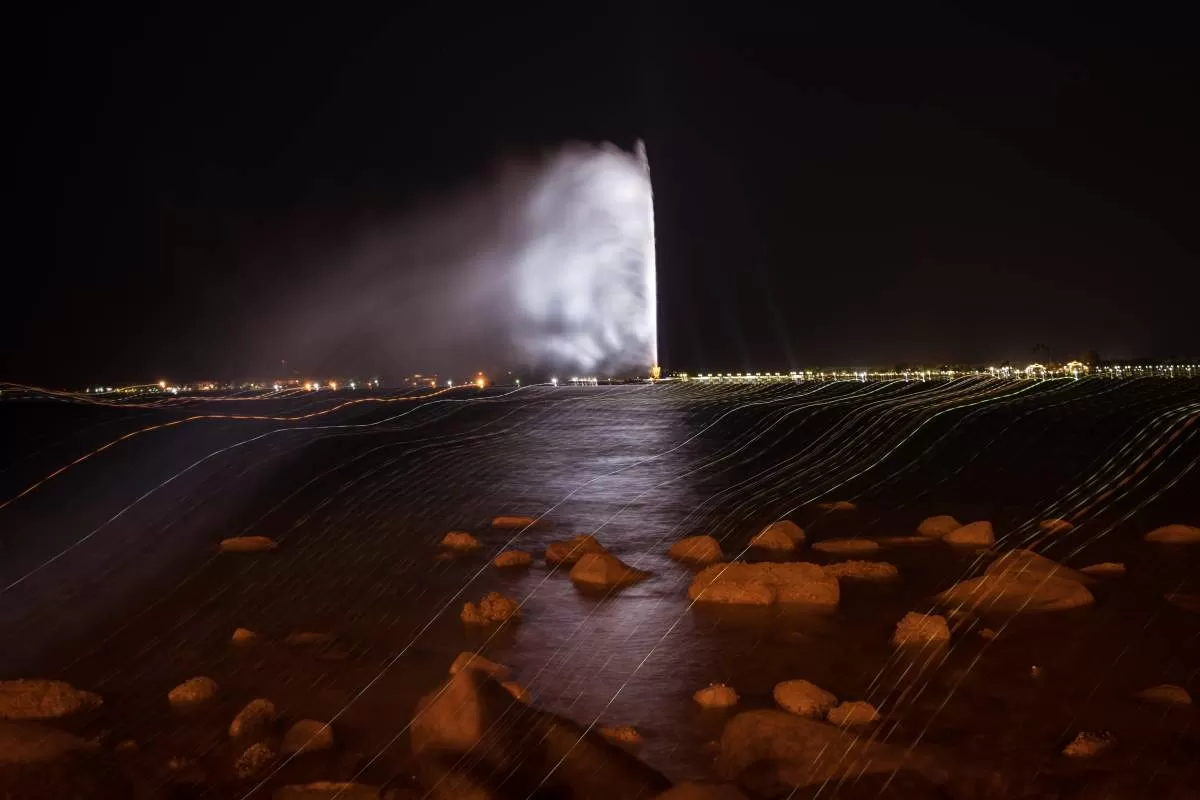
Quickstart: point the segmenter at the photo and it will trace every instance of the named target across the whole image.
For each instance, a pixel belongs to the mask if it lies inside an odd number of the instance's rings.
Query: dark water
[[[352,395],[194,404],[176,408],[101,408],[49,402],[0,403],[4,448],[0,497],[9,498],[63,465],[134,430],[173,423],[120,441],[1,509],[0,677],[59,677],[105,696],[103,718],[93,723],[109,742],[136,738],[140,767],[154,784],[170,756],[195,756],[209,773],[208,797],[232,796],[227,720],[248,700],[266,695],[290,718],[333,719],[339,745],[332,754],[304,756],[284,765],[266,787],[306,780],[404,781],[411,772],[405,730],[417,698],[434,686],[458,651],[474,648],[511,667],[539,705],[585,723],[635,725],[646,739],[638,753],[674,779],[706,776],[725,716],[697,709],[691,692],[716,680],[736,686],[744,708],[772,706],[771,688],[782,679],[806,678],[844,699],[867,699],[882,710],[881,740],[923,746],[1011,781],[1077,796],[1148,796],[1192,786],[1200,753],[1195,711],[1136,703],[1131,692],[1168,682],[1200,695],[1200,616],[1163,600],[1166,593],[1200,593],[1200,548],[1150,546],[1140,536],[1163,523],[1200,524],[1200,380],[1148,380],[624,386],[454,393],[333,409]],[[712,533],[734,555],[766,521],[792,517],[817,541],[837,536],[904,536],[934,512],[994,522],[1001,549],[1026,545],[1073,566],[1124,561],[1127,576],[1098,582],[1095,606],[1070,612],[970,621],[944,653],[905,657],[887,644],[896,621],[909,610],[929,611],[933,594],[978,571],[989,557],[940,544],[885,548],[868,557],[897,565],[901,580],[880,587],[844,583],[842,604],[828,615],[736,614],[688,607],[689,571],[664,557],[671,541],[698,532]],[[591,532],[623,560],[653,573],[652,579],[603,599],[578,594],[562,570],[494,570],[487,560],[506,545],[541,552],[550,540]],[[492,589],[523,601],[523,622],[494,633],[464,630],[457,610]],[[199,717],[170,714],[164,694],[193,675],[210,675],[223,687],[222,703]],[[1120,746],[1100,760],[1080,765],[1058,754],[1077,731],[1111,730]],[[487,545],[479,557],[436,561],[438,540],[448,530],[470,530]],[[217,555],[216,541],[242,532],[272,536],[281,549],[261,556]],[[492,515],[542,514],[554,527],[515,533],[490,529]],[[279,643],[293,631],[334,632],[336,645],[308,650]],[[227,640],[236,626],[260,631],[270,643],[235,649]],[[1075,530],[1047,539],[1035,523],[1050,516],[1073,519]],[[852,499],[853,513],[821,512],[815,500]],[[229,419],[229,415],[294,416],[326,411],[300,421]],[[837,560],[806,549],[795,557],[824,563]],[[993,642],[979,637],[970,625],[1000,630]]]

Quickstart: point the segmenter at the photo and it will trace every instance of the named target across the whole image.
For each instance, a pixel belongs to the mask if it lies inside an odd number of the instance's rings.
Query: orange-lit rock
[[[441,547],[450,550],[458,552],[470,552],[481,548],[482,544],[478,539],[469,533],[458,531],[452,531],[445,534],[441,542]]]
[[[628,566],[610,553],[585,553],[570,570],[569,577],[578,586],[591,589],[617,588],[633,584],[649,577],[650,573]]]
[[[1200,527],[1178,524],[1173,524],[1160,527],[1149,532],[1144,537],[1146,541],[1158,543],[1177,544],[1191,544],[1200,543]]]
[[[803,717],[814,719],[823,719],[827,712],[838,704],[837,697],[806,680],[796,679],[782,682],[776,685],[773,690],[773,698],[778,705],[785,710]]]
[[[497,555],[493,560],[493,566],[500,568],[524,567],[531,565],[533,561],[533,555],[529,552],[518,550],[507,550]]]
[[[899,575],[898,569],[892,564],[885,562],[873,562],[857,560],[853,560],[824,566],[825,573],[841,580],[853,580],[875,582],[884,582],[896,579]]]
[[[952,545],[972,547],[988,547],[995,543],[995,539],[992,524],[988,521],[976,521],[960,527],[942,537],[943,541]]]
[[[840,555],[857,554],[878,551],[879,543],[869,539],[839,538],[813,543],[812,549],[823,553]]]
[[[963,526],[960,522],[951,515],[938,515],[924,519],[918,526],[917,533],[922,536],[933,538],[941,538]]]
[[[670,558],[691,565],[703,566],[721,561],[724,556],[719,542],[713,537],[705,535],[698,535],[684,538],[672,545],[668,552]]]
[[[821,566],[807,563],[735,563],[710,565],[697,574],[689,588],[688,594],[690,599],[703,602],[752,605],[791,604],[826,607],[836,607],[840,594],[837,578],[827,574]]]
[[[241,536],[222,540],[219,547],[221,552],[230,553],[257,553],[271,551],[277,548],[277,544],[270,538],[263,536]]]
[[[0,720],[45,720],[58,719],[75,714],[94,710],[103,704],[99,695],[77,689],[64,681],[35,679],[0,680]]]

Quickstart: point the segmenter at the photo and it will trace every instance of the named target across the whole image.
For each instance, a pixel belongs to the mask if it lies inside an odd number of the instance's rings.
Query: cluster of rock
[[[917,526],[917,535],[940,540],[953,545],[976,547],[990,547],[995,541],[993,527],[989,521],[977,521],[964,525],[950,515],[937,515],[924,520]]]
[[[461,612],[460,617],[464,623],[471,625],[483,625],[500,624],[520,618],[520,607],[517,602],[496,592],[488,592],[477,604],[470,602],[465,603]]]
[[[834,725],[844,728],[866,726],[881,719],[877,711],[871,704],[861,701],[839,702],[835,695],[803,679],[783,681],[774,687],[773,697],[777,705],[790,713],[809,719],[819,720],[823,719]]]

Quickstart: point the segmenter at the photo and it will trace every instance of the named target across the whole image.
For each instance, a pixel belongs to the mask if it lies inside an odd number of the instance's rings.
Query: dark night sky
[[[13,161],[0,377],[55,384],[271,373],[280,357],[317,369],[255,322],[324,267],[306,255],[481,177],[498,159],[576,140],[649,141],[658,217],[662,359],[667,368],[733,371],[810,365],[1026,359],[1040,343],[1059,359],[1093,349],[1111,357],[1200,355],[1196,219],[1198,67],[1188,24],[1142,5],[1082,17],[1040,6],[1036,14],[948,11],[875,13],[857,5],[841,11],[753,13],[746,3],[707,16],[679,6],[649,3],[468,8],[456,3],[356,14],[344,3],[309,12],[164,4],[155,14],[123,11],[106,4],[78,11],[53,10],[9,26],[7,102]],[[371,362],[370,344],[345,357],[384,374],[430,366]]]

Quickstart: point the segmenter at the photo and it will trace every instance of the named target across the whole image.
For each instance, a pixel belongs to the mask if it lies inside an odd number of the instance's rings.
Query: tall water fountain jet
[[[526,359],[535,364],[558,364],[589,374],[639,372],[657,365],[657,318],[653,204],[645,145],[639,141],[633,156],[613,146],[565,148],[541,174],[529,209],[527,234],[514,259],[518,271],[517,304],[522,313],[516,324],[518,345]]]
[[[478,370],[506,369],[534,375],[625,376],[657,374],[657,335],[654,215],[646,148],[639,142],[633,154],[612,145],[568,144],[538,159],[508,160],[476,186],[422,206],[399,218],[374,223],[365,235],[342,241],[317,255],[321,281],[281,300],[281,308],[255,337],[271,342],[272,352],[300,353],[308,369],[473,374]]]
[[[661,378],[661,369],[658,359],[656,249],[654,219],[653,188],[645,142],[639,139],[636,144],[635,151],[646,180],[648,228],[648,236],[645,248],[645,289],[647,301],[648,324],[651,332],[651,349],[650,376],[653,381]]]

